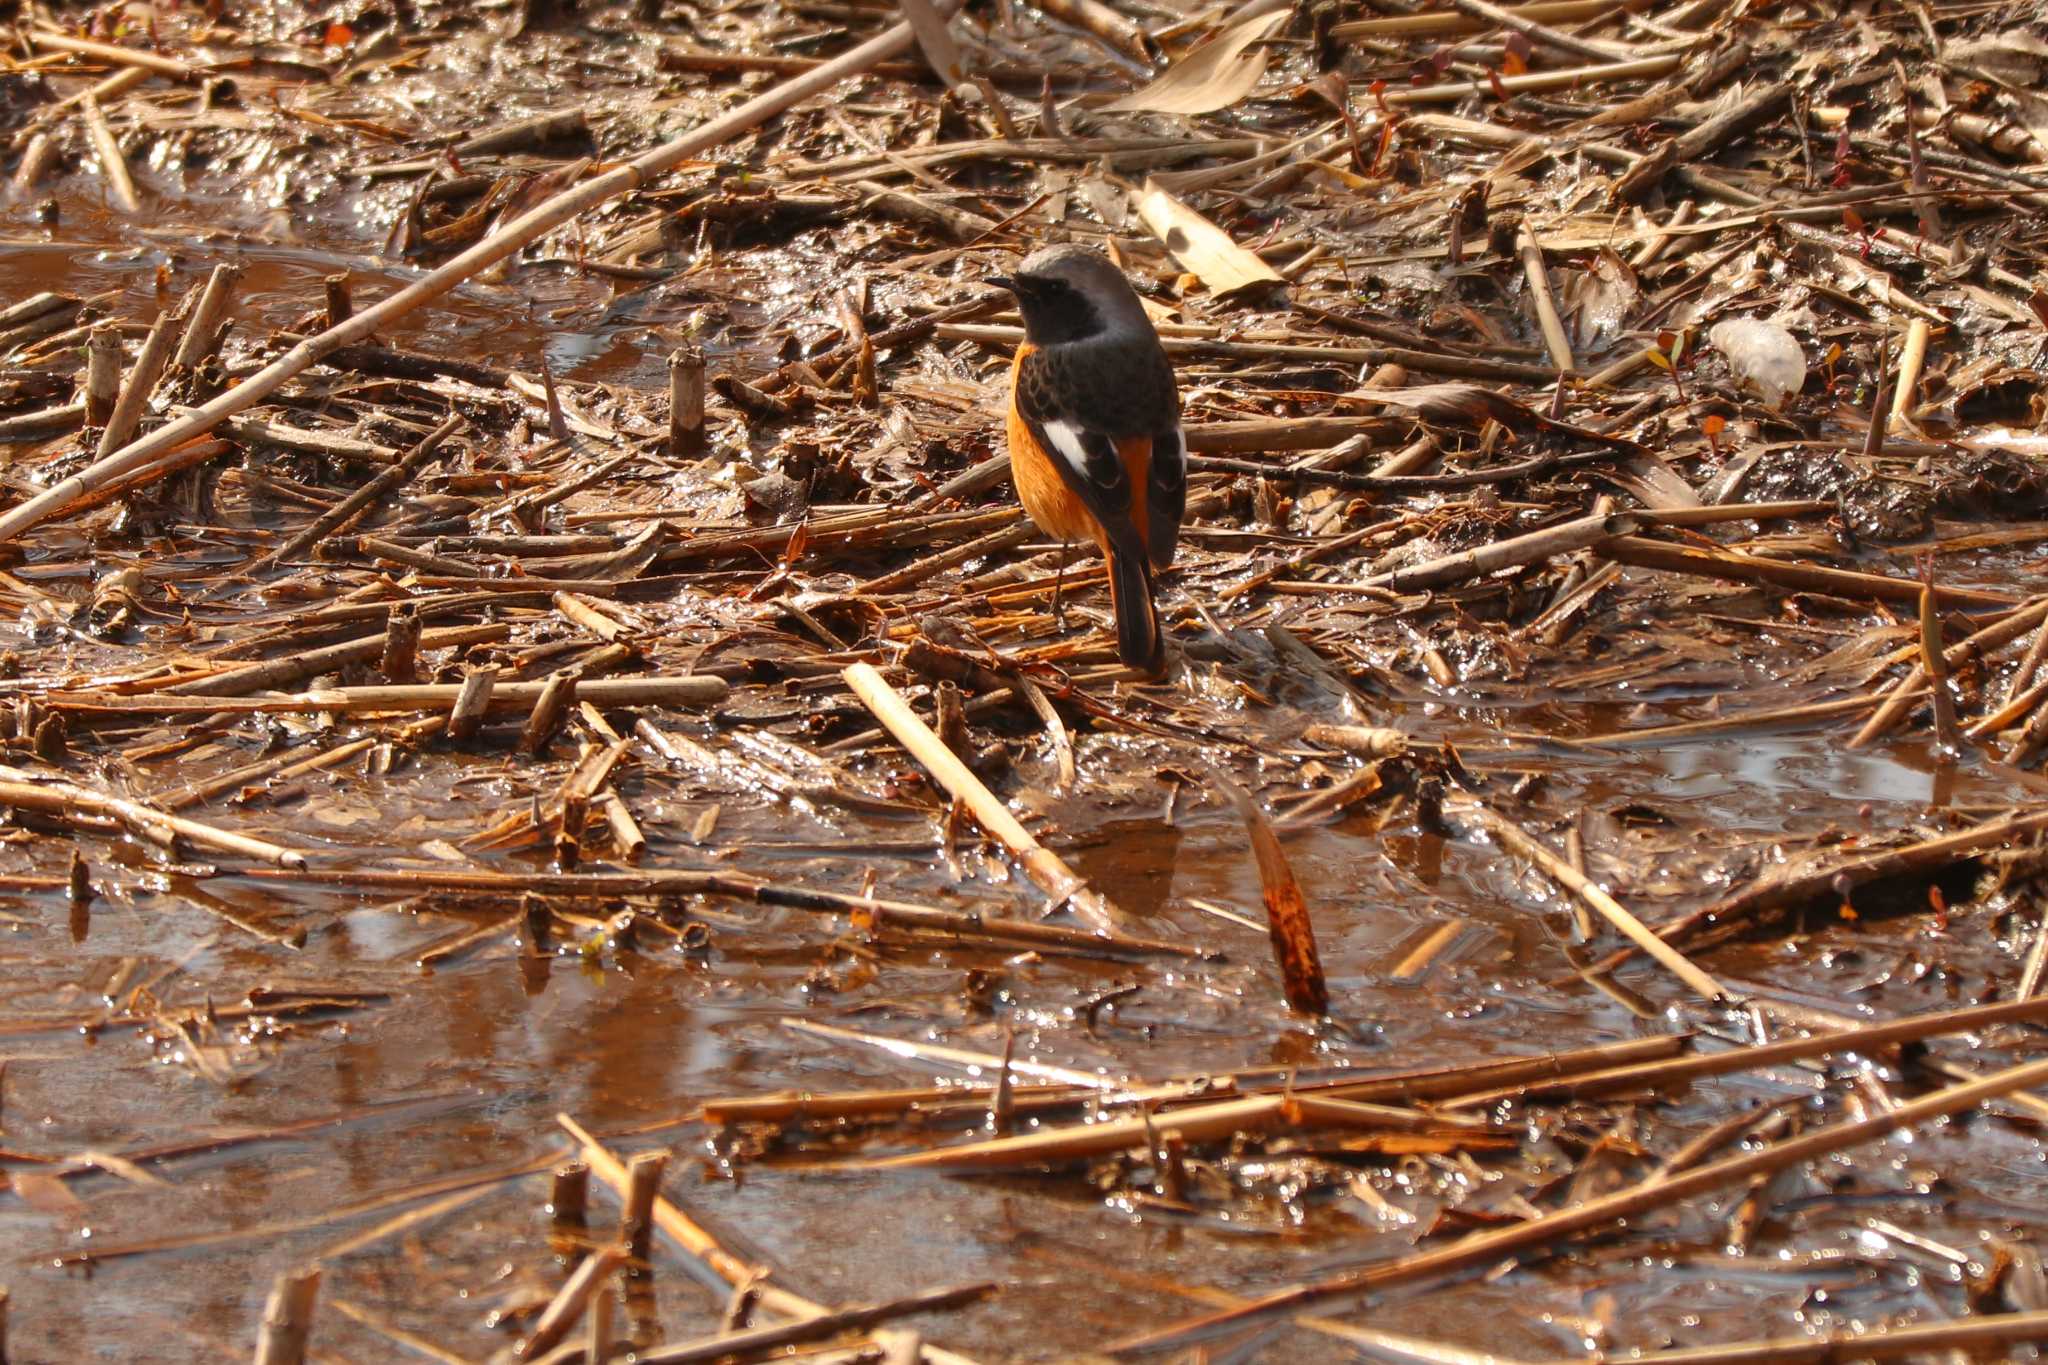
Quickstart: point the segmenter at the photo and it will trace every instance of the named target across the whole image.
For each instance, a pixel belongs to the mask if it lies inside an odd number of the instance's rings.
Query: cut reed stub
[[[379,671],[388,682],[399,685],[414,683],[418,677],[418,657],[422,632],[422,624],[416,602],[397,602],[390,609]]]
[[[655,1214],[661,1182],[672,1154],[665,1149],[634,1154],[627,1166],[628,1183],[622,1206],[619,1243],[628,1249],[630,1261],[629,1274],[644,1278],[649,1272]]]
[[[256,1365],[300,1365],[304,1361],[321,1274],[318,1267],[308,1267],[278,1275],[264,1310],[254,1358]]]
[[[118,395],[122,364],[124,357],[120,332],[117,324],[103,323],[93,327],[88,336],[86,350],[87,366],[84,396],[86,426],[103,427],[111,416]]]
[[[586,1162],[571,1159],[556,1167],[552,1173],[549,1211],[552,1223],[557,1231],[565,1232],[583,1227],[587,1216],[588,1202],[589,1167]]]
[[[675,351],[669,358],[670,398],[670,450],[672,454],[688,454],[700,451],[705,447],[704,412],[706,381],[706,360],[700,347],[688,346]]]
[[[1291,1009],[1320,1016],[1328,1012],[1329,996],[1309,911],[1297,880],[1274,831],[1249,794],[1219,772],[1214,774],[1215,781],[1234,803],[1246,825],[1258,865],[1274,955],[1281,972],[1284,996]]]

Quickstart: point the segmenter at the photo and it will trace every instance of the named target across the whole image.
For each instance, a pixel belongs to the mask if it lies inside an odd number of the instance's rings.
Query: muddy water
[[[1284,1162],[1234,1169],[1240,1191],[1181,1214],[1063,1175],[980,1179],[806,1170],[804,1151],[741,1164],[687,1114],[716,1095],[920,1084],[957,1074],[786,1028],[789,1017],[994,1053],[1113,1074],[1155,1078],[1251,1066],[1407,1067],[1616,1041],[1673,1027],[1584,982],[1570,967],[1571,908],[1493,849],[1366,813],[1288,839],[1321,933],[1338,1019],[1315,1029],[1281,1010],[1263,937],[1200,906],[1257,914],[1259,882],[1233,817],[1174,784],[1174,752],[1142,742],[1084,739],[1079,792],[1041,802],[1076,866],[1159,935],[1193,938],[1229,955],[1215,966],[1108,965],[921,950],[844,951],[836,921],[739,905],[707,906],[708,955],[647,945],[532,958],[505,933],[430,971],[416,965],[423,949],[505,914],[422,899],[367,897],[167,871],[148,854],[103,839],[82,844],[106,893],[81,917],[54,894],[0,896],[0,1058],[6,1062],[0,1148],[51,1160],[336,1117],[333,1126],[150,1167],[162,1185],[97,1175],[0,1198],[15,1360],[214,1360],[244,1352],[271,1277],[423,1204],[399,1197],[433,1181],[547,1160],[561,1111],[631,1148],[674,1147],[670,1194],[780,1282],[822,1301],[858,1301],[987,1277],[1009,1292],[930,1326],[935,1340],[995,1358],[1056,1356],[1195,1311],[1173,1284],[1252,1292],[1406,1251],[1448,1205],[1503,1216],[1571,1171],[1607,1123],[1596,1110],[1544,1132],[1521,1158],[1471,1164],[1413,1158],[1352,1167],[1400,1217]],[[1532,1358],[1955,1314],[1964,1268],[1870,1225],[1875,1218],[1987,1261],[1986,1239],[2038,1226],[2046,1149],[2031,1131],[1983,1118],[1892,1141],[1828,1166],[1831,1186],[1788,1175],[1749,1255],[1722,1247],[1734,1194],[1653,1218],[1623,1253],[1595,1243],[1574,1261],[1394,1298],[1369,1316],[1375,1327]],[[1589,694],[1449,695],[1375,719],[1456,744],[1499,787],[1531,780],[1525,812],[1580,811],[1597,874],[1646,913],[1681,908],[1723,889],[1731,843],[1750,872],[1775,863],[1791,835],[1875,833],[2014,800],[2007,778],[1937,766],[1922,743],[1846,754],[1837,735],[1767,736],[1607,753],[1567,745],[1588,732],[1711,715],[1700,696],[1650,700],[1621,686]],[[328,1262],[316,1342],[323,1360],[396,1359],[389,1341],[344,1315],[344,1302],[469,1359],[509,1340],[495,1315],[528,1312],[560,1283],[539,1177],[495,1180]],[[801,810],[650,767],[621,785],[650,836],[649,866],[727,866],[851,892],[871,873],[896,897],[1031,912],[1035,897],[999,866],[938,848],[934,823]],[[225,255],[249,267],[238,316],[247,335],[292,325],[338,268],[368,297],[404,281],[407,269],[363,270],[361,225],[309,221],[281,246],[256,222],[224,225],[201,247],[130,230],[73,198],[46,241],[20,216],[0,254],[0,299],[39,289],[122,292],[117,311],[144,316],[160,304],[159,266],[181,287]],[[1716,952],[1708,965],[1728,981],[1797,1002],[1888,1015],[1963,1003],[2012,978],[2021,922],[1978,906],[1951,920],[1813,917],[1794,938]],[[316,774],[249,804],[212,803],[205,818],[375,867],[430,856],[525,800],[522,760],[426,755],[392,775]],[[645,322],[602,283],[539,270],[463,292],[389,339],[523,363],[542,347],[569,378],[654,382]],[[110,991],[150,979],[165,1005],[228,1004],[255,987],[381,992],[366,1007],[197,1039],[127,1025],[94,1030]],[[1737,1109],[1814,1093],[1805,1072],[1718,1079],[1657,1109],[1649,1128],[1614,1135],[1664,1150]],[[724,1299],[665,1254],[636,1316],[643,1334],[707,1331]],[[43,644],[14,624],[0,638],[45,672],[122,668],[133,654],[78,638]],[[70,841],[16,833],[0,843],[0,873],[62,872]],[[97,774],[151,792],[248,760],[228,744],[178,768]],[[1040,741],[1017,729],[1018,789],[1050,792],[1056,775]],[[1419,976],[1397,980],[1394,966],[1446,920],[1462,930]],[[1655,1008],[1683,1000],[1672,983],[1636,964],[1619,979]],[[1272,1359],[1337,1359],[1338,1343],[1300,1332]],[[714,853],[688,837],[708,800],[722,803]],[[662,723],[719,744],[719,728],[678,713]],[[57,1263],[91,1251],[110,1257],[86,1270]],[[199,1243],[117,1255],[164,1238]],[[1259,777],[1294,779],[1277,759]]]

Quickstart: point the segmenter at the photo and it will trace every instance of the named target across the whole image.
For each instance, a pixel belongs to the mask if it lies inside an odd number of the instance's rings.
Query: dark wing
[[[1051,456],[1060,476],[1118,548],[1144,559],[1144,549],[1131,515],[1133,492],[1113,436],[1078,412],[1074,368],[1061,350],[1037,349],[1027,356],[1020,370],[1016,403],[1039,446]]]
[[[1155,337],[1106,336],[1032,351],[1021,368],[1017,403],[1040,446],[1053,456],[1063,478],[1120,549],[1135,551],[1160,568],[1171,560],[1185,500],[1185,455],[1178,422],[1178,400],[1170,364]],[[1132,489],[1116,444],[1137,437],[1149,437],[1154,444],[1148,487],[1141,493]],[[1132,515],[1134,496],[1146,497],[1151,545],[1141,543]]]
[[[1155,570],[1162,570],[1169,566],[1175,554],[1179,529],[1185,513],[1187,468],[1185,434],[1177,421],[1172,428],[1153,435],[1147,494],[1148,504],[1149,557]]]

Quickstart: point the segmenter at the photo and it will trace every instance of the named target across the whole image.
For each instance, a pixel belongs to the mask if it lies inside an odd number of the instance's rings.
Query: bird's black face
[[[1017,297],[1028,339],[1036,345],[1047,346],[1084,339],[1101,330],[1102,322],[1095,307],[1081,290],[1066,280],[1053,276],[1019,273],[1014,275],[990,277],[989,282],[1010,290]]]

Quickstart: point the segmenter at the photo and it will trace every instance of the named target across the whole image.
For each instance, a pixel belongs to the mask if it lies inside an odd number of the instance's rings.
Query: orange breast
[[[1021,367],[1033,348],[1028,342],[1020,344],[1012,369],[1007,429],[1013,484],[1026,511],[1043,532],[1064,542],[1094,541],[1107,555],[1110,537],[1061,473],[1060,458],[1040,446],[1019,408],[1016,396]],[[1125,468],[1128,488],[1134,493],[1126,505],[1105,511],[1133,523],[1141,543],[1149,544],[1145,493],[1149,471],[1152,442],[1148,436],[1118,440],[1116,448]]]
[[[1103,534],[1083,503],[1062,477],[1054,455],[1040,447],[1017,403],[1017,386],[1022,366],[1033,347],[1023,342],[1013,363],[1007,418],[1007,431],[1013,485],[1026,511],[1044,533],[1063,542],[1093,541],[1107,549]]]

